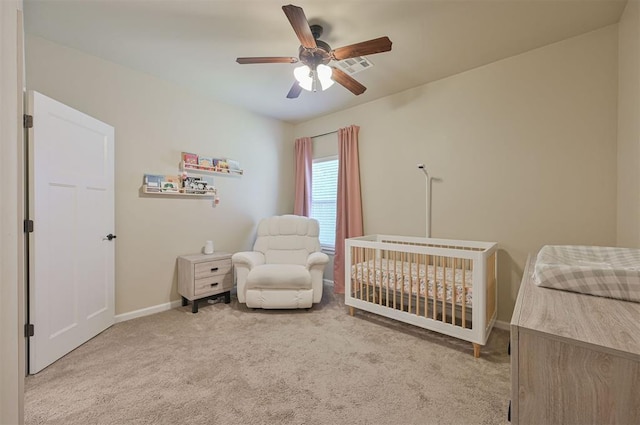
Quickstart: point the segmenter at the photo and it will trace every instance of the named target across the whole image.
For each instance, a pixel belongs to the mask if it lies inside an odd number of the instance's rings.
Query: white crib
[[[345,304],[350,307],[350,315],[354,314],[357,308],[474,343],[474,357],[479,357],[481,346],[485,345],[495,321],[497,313],[497,247],[495,243],[381,235],[370,235],[346,240],[345,259]]]

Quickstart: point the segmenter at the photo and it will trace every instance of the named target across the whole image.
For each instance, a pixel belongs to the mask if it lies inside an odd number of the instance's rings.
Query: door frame
[[[24,39],[22,5],[22,0],[0,1],[0,33],[0,65],[2,69],[3,78],[0,82],[0,103],[3,112],[0,116],[2,131],[2,146],[0,146],[0,175],[7,184],[0,188],[4,208],[0,213],[0,226],[3,236],[0,241],[1,262],[0,279],[0,336],[3,342],[0,346],[0,377],[3,384],[0,390],[0,423],[24,423],[24,379],[26,371],[26,341],[21,330],[25,320],[25,248],[22,224],[25,214],[25,206],[26,186],[23,178],[25,170],[24,133],[22,126],[24,79]]]

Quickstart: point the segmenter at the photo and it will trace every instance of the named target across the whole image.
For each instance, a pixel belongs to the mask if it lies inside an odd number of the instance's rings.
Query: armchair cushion
[[[293,264],[266,264],[254,268],[248,273],[246,288],[249,289],[311,289],[311,277],[306,267]]]

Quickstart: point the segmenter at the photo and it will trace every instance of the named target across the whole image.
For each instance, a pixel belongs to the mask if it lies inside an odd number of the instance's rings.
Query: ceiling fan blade
[[[284,5],[282,8],[289,21],[301,43],[302,46],[306,48],[316,48],[317,46],[315,39],[312,33],[308,22],[302,8],[292,5]]]
[[[338,48],[333,51],[333,56],[336,60],[340,60],[360,56],[364,56],[379,53],[390,51],[392,44],[391,40],[387,36],[378,38]]]
[[[299,85],[297,81],[292,85],[292,86],[286,97],[290,99],[294,99],[298,97],[302,91],[302,87]]]
[[[243,64],[255,64],[276,63],[294,63],[298,62],[298,59],[294,57],[240,57],[236,59],[236,63]]]
[[[350,91],[355,95],[359,95],[363,93],[366,89],[366,87],[338,68],[332,67],[333,70],[332,75],[332,79],[346,88]]]

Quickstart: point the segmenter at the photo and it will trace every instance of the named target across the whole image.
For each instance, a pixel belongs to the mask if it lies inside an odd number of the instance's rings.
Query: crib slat
[[[467,268],[470,260],[464,259],[465,267],[463,267],[462,292],[462,313],[461,324],[463,328],[466,328],[466,292],[467,272]]]
[[[406,252],[401,252],[401,266],[400,271],[401,269],[400,282],[400,309],[404,311],[404,278],[405,280],[404,272],[405,266]]]
[[[411,313],[412,302],[413,284],[413,280],[412,265],[413,255],[409,254],[408,257],[408,266],[409,290],[407,296],[408,300],[408,312]]]
[[[376,265],[377,272],[376,273],[380,272],[380,279],[378,293],[378,304],[382,306],[382,289],[384,282],[384,276],[382,258],[383,253],[381,251],[380,255],[379,259],[380,259],[379,265]],[[377,280],[375,284],[378,284]]]
[[[398,274],[396,270],[397,265],[398,261],[398,251],[393,251],[393,308],[395,309],[399,308],[397,306],[396,298],[398,291],[397,287],[398,285]]]
[[[421,263],[424,263],[426,256],[425,254],[420,254],[418,260],[416,267],[417,267],[417,281],[416,302],[416,306],[417,308],[416,315],[420,316],[420,298],[422,293],[421,288],[421,284],[422,280],[421,275]]]
[[[454,273],[453,280],[452,294],[451,305],[451,324],[456,325],[456,316],[457,294],[457,284],[458,282],[456,278],[456,267],[454,267],[453,272]],[[454,260],[454,266],[456,262],[460,265],[460,269],[464,270],[463,269],[464,263],[462,259]]]
[[[386,284],[386,298],[385,296],[386,303],[386,307],[389,307],[389,290],[390,280],[391,278],[389,272],[389,264],[390,260],[389,255],[389,251],[387,250],[385,251],[386,267],[386,277],[387,275]]]
[[[370,249],[366,248],[364,252],[365,256],[365,263],[367,267],[367,271],[365,283],[366,295],[366,299],[369,303],[370,301],[370,281],[371,267],[369,261],[369,255]]]
[[[429,265],[431,261],[430,255],[426,255],[425,261],[424,282],[424,317],[426,318],[428,315],[428,298],[429,300],[428,293]]]
[[[436,321],[437,301],[437,270],[440,257],[436,256],[435,258],[433,270],[432,297],[433,302],[432,305],[432,319]]]

